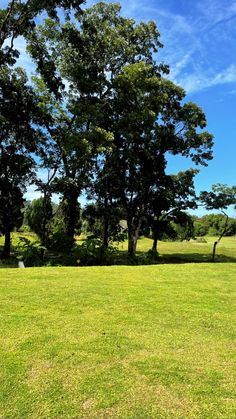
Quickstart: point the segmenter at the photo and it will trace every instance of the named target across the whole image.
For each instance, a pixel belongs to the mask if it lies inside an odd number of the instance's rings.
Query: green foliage
[[[194,224],[191,216],[183,212],[178,212],[174,218],[173,222],[172,220],[172,225],[176,233],[176,238],[178,241],[189,240],[195,236],[194,228]]]
[[[78,259],[77,261],[79,265],[85,266],[100,265],[110,265],[114,264],[117,253],[117,249],[110,245],[106,248],[102,247],[102,242],[100,239],[90,236],[78,247],[76,252]]]
[[[16,253],[18,260],[22,260],[23,261],[25,266],[27,267],[42,266],[43,263],[42,258],[42,251],[46,249],[42,246],[41,246],[40,242],[33,242],[25,237],[21,236],[23,237],[19,237],[19,242],[17,246],[16,247]]]
[[[195,218],[194,223],[194,228],[196,237],[197,236],[206,236],[204,235],[215,236],[220,235],[224,228],[225,222],[225,216],[221,214],[210,214],[204,216],[200,218]],[[236,219],[234,218],[229,218],[226,231],[225,232],[225,236],[231,236],[236,235]]]
[[[236,186],[230,187],[226,185],[220,184],[216,184],[212,186],[212,191],[209,192],[205,191],[201,192],[199,197],[202,202],[205,206],[207,210],[218,210],[223,211],[223,210],[228,208],[230,205],[234,205],[236,208]]]
[[[128,229],[121,222],[122,212],[119,207],[114,205],[104,208],[104,203],[98,201],[97,203],[86,205],[82,212],[83,232],[87,235],[92,235],[102,241],[104,233],[104,217],[106,217],[109,221],[107,230],[108,242],[120,242],[124,241],[127,237],[126,230]]]
[[[25,190],[25,183],[29,182],[32,171],[33,163],[31,158],[27,156],[26,157],[17,151],[17,147],[8,144],[10,138],[6,138],[1,142],[0,149],[0,232],[5,234],[4,257],[10,257],[10,234],[13,229],[21,226],[23,218],[22,208],[24,204],[23,193]]]
[[[159,253],[154,249],[150,249],[147,253],[147,260],[150,264],[158,262],[159,258]]]
[[[41,240],[43,244],[47,244],[45,242],[49,232],[49,224],[51,219],[53,215],[52,210],[52,205],[50,200],[46,200],[42,197],[34,200],[28,205],[25,211],[25,220],[28,225],[32,231],[36,233]]]
[[[60,8],[64,11],[64,15],[68,20],[72,7],[78,16],[81,12],[80,6],[83,2],[83,0],[52,0],[48,1],[42,0],[9,0],[5,9],[0,9],[0,66],[5,65],[13,65],[19,56],[19,52],[14,47],[14,42],[17,37],[22,35],[26,36],[34,31],[36,25],[35,18],[41,13],[45,12],[53,19],[59,20],[61,14],[57,12]],[[4,44],[6,40],[10,41],[10,46]]]
[[[69,253],[74,243],[74,240],[65,233],[67,232],[60,231],[56,231],[50,235],[48,243],[48,248],[49,250],[61,253]]]
[[[27,209],[28,223],[41,239],[43,245],[47,246],[50,237],[50,248],[62,253],[65,246],[69,254],[73,247],[75,233],[79,234],[81,229],[79,197],[85,193],[96,203],[95,213],[88,208],[84,212],[87,231],[91,231],[101,242],[101,255],[99,255],[99,242],[87,243],[82,249],[89,259],[92,254],[95,260],[109,260],[109,254],[105,255],[105,250],[112,240],[124,240],[124,232],[120,225],[120,219],[127,219],[128,249],[131,259],[135,254],[139,234],[152,229],[155,241],[165,234],[168,228],[171,236],[187,239],[192,236],[191,223],[183,220],[171,226],[169,213],[177,213],[196,206],[193,179],[197,171],[191,170],[168,176],[166,172],[168,154],[190,158],[194,164],[205,165],[212,157],[213,136],[206,131],[206,118],[202,109],[192,102],[185,102],[185,91],[167,78],[169,67],[156,61],[156,54],[162,46],[159,32],[154,22],[136,22],[123,16],[119,4],[101,2],[80,12],[81,0],[11,0],[5,10],[0,11],[0,68],[1,160],[12,149],[12,161],[5,165],[8,174],[12,174],[15,165],[20,175],[14,187],[19,193],[14,205],[19,214],[22,206],[20,198],[26,185],[34,181],[34,166],[43,167],[54,173],[51,183],[35,182],[45,197],[32,205],[31,211]],[[25,72],[20,68],[10,69],[20,55],[14,48],[14,39],[22,34],[27,42],[28,51],[36,66],[36,74],[33,78],[33,87],[28,84]],[[62,199],[58,213],[53,218],[50,199],[52,192],[59,193]],[[17,162],[17,155],[24,156],[28,167],[25,173]],[[217,206],[225,202],[227,191],[225,186]],[[1,193],[8,197],[11,186],[8,181],[5,193],[3,185]],[[37,17],[42,14],[46,19],[38,25]],[[10,230],[8,225],[8,254],[10,250]],[[209,197],[201,195],[209,207]],[[6,39],[10,40],[10,46],[3,46]],[[0,220],[6,230],[7,223]],[[217,186],[213,193],[219,193]],[[37,157],[33,163],[32,156]]]
[[[205,205],[206,209],[211,210],[219,210],[225,217],[225,222],[221,232],[218,239],[214,242],[212,256],[214,263],[216,251],[216,247],[222,238],[226,234],[229,218],[225,210],[233,204],[236,209],[236,186],[230,187],[226,185],[220,184],[216,184],[212,186],[212,191],[208,192],[204,191],[200,193],[200,201]]]

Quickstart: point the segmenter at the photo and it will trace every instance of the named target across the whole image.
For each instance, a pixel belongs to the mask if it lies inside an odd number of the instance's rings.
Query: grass
[[[206,243],[199,243],[195,241],[171,242],[164,242],[160,241],[158,247],[161,262],[210,262],[212,259],[212,250],[213,244],[217,239],[217,237],[205,237]],[[232,237],[224,237],[217,246],[216,255],[216,261],[221,262],[236,262],[236,236]],[[141,255],[152,247],[152,240],[147,238],[142,238],[138,241],[137,250],[137,254]],[[127,247],[127,243],[119,245],[121,250],[126,251]]]
[[[125,418],[129,419],[168,418],[208,418],[236,418],[235,389],[236,370],[235,365],[235,290],[236,264],[210,264],[176,264],[130,267],[50,268],[0,269],[0,325],[1,329],[0,342],[0,419],[12,419]]]

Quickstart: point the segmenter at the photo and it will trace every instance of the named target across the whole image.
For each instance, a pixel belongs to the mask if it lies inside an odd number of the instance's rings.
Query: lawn
[[[212,250],[213,244],[217,239],[217,237],[204,237],[205,242],[189,241],[177,242],[169,241],[160,241],[158,247],[160,258],[160,262],[205,262],[210,262],[212,259]],[[236,262],[236,236],[231,237],[223,237],[216,249],[216,261],[221,262]],[[137,249],[139,254],[146,252],[152,247],[152,240],[147,238],[141,238],[138,242]],[[119,244],[119,248],[126,252],[127,247],[127,243]]]
[[[0,323],[1,330],[0,343],[0,418],[5,419],[130,418],[136,419],[161,418],[232,419],[236,417],[235,393],[235,291],[236,265],[228,263],[203,264],[172,264],[151,266],[68,268],[0,269],[1,300],[0,305]]]

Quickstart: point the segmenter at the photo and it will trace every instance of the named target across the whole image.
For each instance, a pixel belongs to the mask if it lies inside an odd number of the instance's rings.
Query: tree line
[[[159,238],[162,240],[176,240],[180,241],[193,239],[207,236],[212,237],[220,235],[224,229],[225,225],[225,216],[222,214],[209,214],[202,216],[191,215],[184,211],[171,214],[162,225],[159,229]],[[75,234],[84,238],[90,236],[101,239],[103,230],[103,215],[101,209],[96,203],[91,203],[82,208],[78,218],[75,230]],[[45,233],[44,218],[44,201],[42,197],[25,203],[21,219],[21,224],[18,230],[20,232],[34,232],[42,240]],[[50,222],[49,231],[56,231],[65,232],[65,227],[64,212],[62,207],[63,203],[56,204],[53,201],[47,213]],[[110,223],[113,223],[113,230],[110,239],[114,242],[124,241],[127,237],[127,223],[125,219],[122,219],[122,212],[121,210],[118,217],[111,217]],[[139,234],[138,235],[153,238],[151,226],[147,218],[143,218]],[[224,235],[229,237],[236,236],[236,218],[229,217],[227,228]]]
[[[111,240],[119,234],[119,221],[123,219],[127,221],[128,251],[130,257],[134,257],[140,231],[145,223],[150,226],[153,237],[153,250],[157,252],[157,243],[172,216],[184,221],[184,210],[197,208],[198,199],[209,209],[219,209],[223,211],[230,205],[235,204],[236,188],[223,185],[215,185],[211,192],[203,191],[197,198],[194,186],[194,178],[198,172],[196,166],[206,166],[212,158],[213,135],[206,130],[206,118],[202,109],[194,103],[187,101],[184,90],[169,80],[169,66],[162,62],[158,62],[158,52],[163,46],[160,40],[160,34],[154,22],[137,22],[122,16],[120,4],[100,2],[89,8],[84,8],[83,1],[73,0],[24,0],[11,0],[6,8],[0,11],[0,229],[5,236],[4,257],[10,256],[10,232],[21,223],[24,194],[28,185],[35,184],[42,194],[41,237],[42,247],[47,248],[64,232],[67,251],[72,249],[76,230],[80,221],[80,197],[85,196],[95,204],[86,209],[88,215],[95,211],[100,224],[101,251],[106,252]],[[16,65],[20,53],[15,47],[15,40],[20,36],[24,37],[28,52],[35,66],[35,75],[28,81],[26,70]],[[167,173],[167,163],[169,155],[186,157],[194,168],[174,174]],[[61,196],[60,208],[61,216],[52,224],[53,209],[51,199],[53,192]],[[47,174],[47,179],[37,176],[42,168]]]

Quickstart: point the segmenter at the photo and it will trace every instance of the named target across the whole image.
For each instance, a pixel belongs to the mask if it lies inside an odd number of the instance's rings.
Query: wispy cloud
[[[236,65],[232,65],[224,70],[216,74],[210,75],[206,75],[205,73],[199,74],[190,74],[183,77],[175,81],[179,84],[185,89],[187,93],[192,93],[218,85],[224,85],[224,84],[236,82]]]
[[[32,201],[41,197],[42,197],[42,193],[39,191],[37,191],[37,189],[35,185],[31,185],[31,186],[27,188],[27,192],[24,194],[24,198],[29,201]],[[52,194],[52,201],[55,203],[59,203],[59,198],[60,198],[58,194]]]
[[[166,5],[162,3],[163,10],[156,9],[156,17],[158,25],[162,34],[162,38],[165,46],[161,54],[161,58],[169,64],[171,69],[170,78],[178,84],[183,86],[187,93],[194,93],[213,86],[236,82],[236,47],[235,43],[236,31],[235,18],[236,20],[236,1],[232,2],[228,0],[206,0],[203,2],[199,0],[187,7],[185,2],[181,17],[179,8],[178,15],[168,10]]]
[[[236,32],[236,0],[197,0],[190,5],[184,1],[179,0],[177,8],[175,1],[153,0],[121,0],[122,14],[140,20],[152,20],[156,21],[164,47],[157,56],[157,60],[163,61],[170,65],[171,71],[170,76],[172,80],[183,86],[188,93],[194,93],[200,90],[216,85],[235,82],[235,68],[236,46],[235,42]],[[18,65],[23,65],[29,75],[36,70],[26,51],[24,39],[20,36],[16,41],[15,46],[21,53]],[[88,7],[98,2],[95,0],[88,0],[85,7]]]

